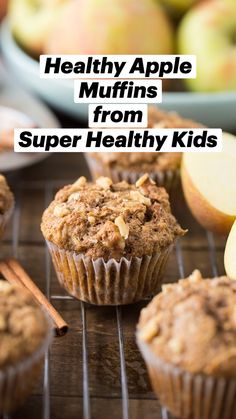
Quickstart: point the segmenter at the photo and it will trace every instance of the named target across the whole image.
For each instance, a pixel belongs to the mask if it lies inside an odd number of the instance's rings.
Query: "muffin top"
[[[0,215],[3,215],[6,211],[12,207],[14,200],[13,195],[8,185],[4,176],[2,175],[0,175]]]
[[[119,170],[126,169],[130,171],[141,173],[163,170],[164,171],[178,168],[180,166],[181,158],[181,153],[153,152],[142,153],[138,152],[130,153],[132,152],[122,153],[109,153],[103,152],[101,153],[92,153],[93,158],[102,162],[112,168],[115,168]],[[183,118],[174,112],[166,112],[154,106],[150,106],[148,109],[148,128],[200,128],[204,126],[191,120]]]
[[[138,338],[149,345],[153,353],[163,360],[192,373],[201,373],[219,376],[236,377],[236,282],[224,276],[212,279],[203,279],[200,272],[196,270],[193,274],[173,285],[164,285],[161,293],[155,297],[147,307],[142,310],[138,326]]]
[[[11,285],[7,281],[0,280],[0,370],[16,364],[25,359],[37,350],[48,333],[48,322],[44,314],[27,290]]]
[[[119,260],[123,255],[127,258],[135,256],[151,255],[155,252],[163,249],[172,244],[176,237],[185,234],[171,213],[167,194],[164,188],[159,188],[146,174],[133,185],[123,181],[114,185],[110,178],[101,177],[97,179],[96,183],[88,183],[84,177],[79,178],[74,184],[66,186],[57,193],[54,200],[44,212],[41,227],[44,237],[60,248],[81,253],[94,259],[102,257],[106,260],[113,258]]]

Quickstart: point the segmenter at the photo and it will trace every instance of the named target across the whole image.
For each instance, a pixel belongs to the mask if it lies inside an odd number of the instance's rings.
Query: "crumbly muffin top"
[[[6,211],[12,207],[14,200],[13,195],[10,189],[4,176],[2,175],[0,175],[0,215],[3,215]]]
[[[114,258],[118,260],[123,256],[127,257],[149,255],[166,247],[173,243],[176,237],[184,234],[171,212],[167,193],[164,188],[159,188],[146,174],[136,182],[135,186],[123,181],[114,185],[110,178],[101,177],[97,179],[96,183],[88,183],[84,177],[79,178],[74,184],[66,186],[57,193],[54,200],[44,212],[41,227],[44,237],[59,247],[68,250],[82,253],[95,259],[101,257],[105,259]]]
[[[103,162],[106,165],[112,168],[116,168],[119,170],[126,169],[130,171],[145,172],[149,173],[155,171],[162,170],[164,171],[178,168],[180,166],[181,158],[181,153],[151,152],[144,153],[140,152],[130,153],[131,152],[123,153],[108,153],[105,152],[101,153],[92,153],[93,158]],[[148,109],[148,128],[200,128],[202,125],[191,120],[183,118],[174,112],[168,112],[161,110],[154,106],[150,106]]]
[[[36,302],[32,298],[28,291],[18,287],[10,285],[7,281],[0,280],[0,369],[3,369],[9,366],[14,365],[25,359],[37,350],[48,332],[49,325],[44,314]]]
[[[236,377],[236,282],[224,276],[212,279],[203,279],[200,272],[196,270],[193,274],[173,285],[164,285],[161,293],[155,297],[147,307],[142,310],[138,326],[138,338],[149,345],[152,352],[165,361],[193,373],[202,373],[213,375],[231,377]]]

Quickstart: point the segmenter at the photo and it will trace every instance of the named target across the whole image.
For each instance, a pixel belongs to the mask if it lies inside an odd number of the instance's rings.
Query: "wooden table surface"
[[[138,320],[140,309],[148,303],[147,301],[133,305],[124,307],[119,310],[124,340],[124,353],[129,401],[129,417],[124,403],[122,417],[122,397],[120,352],[117,323],[117,312],[115,308],[104,308],[85,305],[87,336],[89,391],[90,396],[91,416],[95,419],[116,419],[124,417],[126,419],[158,419],[162,417],[160,406],[150,386],[145,366],[135,343],[135,326]],[[40,231],[40,221],[43,210],[58,187],[82,175],[89,174],[82,154],[54,154],[39,164],[8,176],[11,185],[16,195],[17,204],[14,216],[2,247],[2,256],[16,256],[41,289],[50,296],[66,296],[66,292],[60,287],[49,261],[43,238]],[[75,300],[60,300],[53,298],[53,303],[69,324],[70,330],[66,336],[54,339],[50,354],[49,379],[44,381],[46,388],[43,392],[43,377],[26,404],[13,418],[30,419],[34,418],[73,419],[83,418],[83,392],[83,363],[82,354],[83,332],[80,302]],[[170,256],[165,276],[165,282],[175,282],[181,275],[190,274],[195,267],[199,268],[205,276],[224,272],[223,261],[224,238],[218,238],[206,233],[191,217],[180,193],[178,205],[174,210],[182,226],[189,229],[188,234],[180,240],[180,245]]]

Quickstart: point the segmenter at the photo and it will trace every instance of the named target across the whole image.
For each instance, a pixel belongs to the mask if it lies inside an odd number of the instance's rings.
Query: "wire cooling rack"
[[[32,209],[35,202],[30,202],[31,191],[41,191],[44,201],[43,207],[47,207],[57,189],[68,182],[58,181],[56,182],[49,182],[46,184],[43,182],[27,182],[19,184],[15,192],[16,198],[16,205],[13,217],[11,238],[9,237],[4,243],[11,246],[14,257],[19,258],[19,252],[20,248],[23,243],[20,236],[20,230],[22,215],[22,196],[28,195],[28,201]],[[123,313],[127,308],[118,306],[113,308],[116,321],[119,356],[120,386],[121,419],[131,419],[127,369],[127,358],[125,354],[125,346]],[[96,415],[91,413],[91,401],[90,378],[92,373],[89,362],[89,354],[90,348],[88,342],[87,319],[87,313],[88,305],[80,302],[80,310],[82,330],[81,336],[82,342],[82,353],[77,356],[82,356],[83,396],[83,419],[96,419]],[[49,419],[53,418],[51,410],[50,375],[52,355],[48,352],[45,356],[42,387],[41,395],[42,399],[42,409],[40,415],[41,419]],[[51,259],[47,249],[42,239],[41,246],[45,246],[44,270],[45,274],[45,295],[53,302],[59,301],[72,300],[74,299],[68,295],[55,294],[51,292],[51,284],[52,272]],[[215,243],[213,235],[209,232],[203,232],[206,236],[208,259],[211,266],[211,271],[213,276],[217,276],[218,272],[217,260]],[[185,269],[182,251],[181,241],[179,241],[175,247],[177,265],[179,277],[185,277]],[[170,419],[170,415],[164,407],[160,409],[160,418],[165,419]],[[15,414],[9,416],[5,414],[2,419],[13,419]],[[103,419],[111,418],[104,412]],[[135,415],[139,419],[143,419],[143,417]],[[148,419],[148,414],[144,417]]]

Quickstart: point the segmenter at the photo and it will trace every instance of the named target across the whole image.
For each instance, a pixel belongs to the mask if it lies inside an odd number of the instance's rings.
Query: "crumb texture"
[[[26,359],[37,350],[48,332],[48,323],[45,316],[38,305],[27,291],[9,284],[6,281],[0,280],[0,368],[3,369]]]
[[[144,176],[137,182],[137,186],[122,182],[113,185],[111,179],[103,177],[98,178],[96,183],[88,183],[84,177],[80,178],[74,184],[66,186],[57,193],[55,199],[44,212],[41,227],[44,237],[60,248],[81,253],[94,259],[101,257],[105,259],[114,258],[118,260],[123,256],[127,257],[149,255],[162,250],[172,244],[177,237],[184,234],[170,210],[168,195],[164,188],[158,188],[154,182],[150,180],[148,176]]]
[[[6,211],[12,207],[14,200],[12,192],[11,192],[6,180],[4,176],[0,174],[0,215],[3,215]]]
[[[236,373],[236,282],[224,276],[212,279],[203,279],[199,271],[194,271],[190,277],[181,280],[176,284],[163,286],[162,292],[154,298],[146,308],[142,310],[138,327],[138,335],[141,341],[145,341],[159,358],[193,373],[201,373],[218,376],[235,377]]]
[[[110,168],[115,168],[119,170],[126,169],[130,171],[141,173],[149,172],[172,170],[179,168],[181,160],[181,153],[152,152],[142,153],[138,152],[130,153],[108,153],[105,152],[101,153],[92,153],[93,158],[102,162]],[[154,106],[150,106],[148,112],[148,128],[201,128],[203,125],[188,119],[183,118],[174,112],[168,112],[161,110]]]

